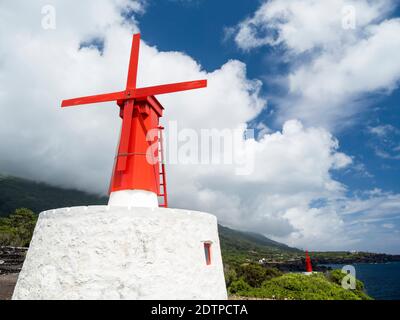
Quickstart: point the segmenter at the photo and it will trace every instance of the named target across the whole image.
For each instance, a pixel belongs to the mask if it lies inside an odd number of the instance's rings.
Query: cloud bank
[[[255,13],[230,30],[237,45],[244,50],[249,50],[263,46],[270,46],[282,50],[290,69],[286,79],[287,95],[279,101],[280,122],[293,117],[300,119],[309,125],[321,125],[331,130],[337,131],[352,124],[355,117],[370,104],[363,95],[386,94],[398,87],[400,76],[400,61],[397,57],[400,47],[400,40],[398,36],[400,29],[400,18],[389,18],[396,6],[396,2],[391,0],[380,0],[376,1],[362,0],[355,1],[343,0],[317,1],[309,0],[266,0]]]

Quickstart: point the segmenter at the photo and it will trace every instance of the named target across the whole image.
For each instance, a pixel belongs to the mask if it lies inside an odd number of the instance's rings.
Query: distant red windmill
[[[310,257],[307,250],[306,251],[306,261],[305,259],[306,265],[306,272],[313,272],[311,261]]]
[[[168,207],[165,170],[164,164],[159,160],[162,155],[162,140],[158,134],[149,141],[148,134],[150,130],[159,129],[161,137],[163,128],[159,126],[159,120],[162,116],[164,108],[154,96],[157,95],[207,87],[207,80],[201,80],[141,88],[137,88],[137,78],[140,41],[140,34],[135,34],[133,38],[127,83],[124,91],[72,99],[62,101],[62,107],[67,107],[101,102],[116,101],[120,108],[120,117],[123,119],[119,145],[110,186],[110,204],[114,198],[114,204],[121,205],[154,206],[158,205],[157,195],[164,197],[163,207]],[[149,147],[160,141],[161,156],[157,150],[151,153],[155,158],[154,162],[147,160]],[[137,193],[129,193],[129,191],[137,191]]]

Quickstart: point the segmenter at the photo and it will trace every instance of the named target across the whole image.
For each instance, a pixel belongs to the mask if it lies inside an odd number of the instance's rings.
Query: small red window
[[[211,265],[211,244],[210,242],[206,242],[205,244],[204,242],[204,249],[205,253],[206,265]]]

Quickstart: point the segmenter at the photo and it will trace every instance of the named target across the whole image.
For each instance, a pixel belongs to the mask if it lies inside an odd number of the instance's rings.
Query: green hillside
[[[298,252],[299,250],[295,248],[292,248],[284,244],[269,239],[262,235],[256,233],[248,232],[243,232],[235,230],[230,229],[226,227],[220,226],[219,231],[223,234],[223,238],[226,246],[231,250],[239,249],[241,250],[245,249],[249,250],[258,249],[266,249],[270,252],[278,252],[285,251],[294,252]]]
[[[263,258],[267,258],[280,261],[285,260],[299,256],[303,256],[303,252],[298,249],[290,247],[284,244],[269,239],[264,236],[259,234],[234,230],[223,226],[219,226],[219,232],[221,245],[223,253],[224,262],[231,264],[239,264],[245,261],[257,261]]]
[[[0,174],[0,216],[7,216],[19,208],[28,208],[37,213],[50,209],[86,205],[99,205],[107,203],[107,198],[89,194],[75,190],[63,189],[51,186],[46,184],[13,177],[1,176]]]

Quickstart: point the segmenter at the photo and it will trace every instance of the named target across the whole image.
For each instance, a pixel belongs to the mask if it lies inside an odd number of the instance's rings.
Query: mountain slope
[[[89,194],[80,191],[60,188],[45,184],[14,177],[0,176],[0,216],[7,216],[19,208],[28,208],[37,213],[47,210],[57,208],[85,205],[101,205],[107,203],[107,198]]]
[[[272,240],[264,236],[259,234],[234,230],[223,226],[219,226],[219,233],[224,262],[230,264],[239,264],[247,260],[257,261],[260,259],[268,257],[268,258],[276,260],[286,260],[302,254],[300,250]]]
[[[300,250],[288,246],[270,239],[260,234],[248,232],[239,231],[228,228],[223,226],[219,226],[219,232],[226,248],[232,250],[248,250],[248,251],[260,249],[267,250],[270,252],[279,252],[283,251],[292,252],[299,252]]]

